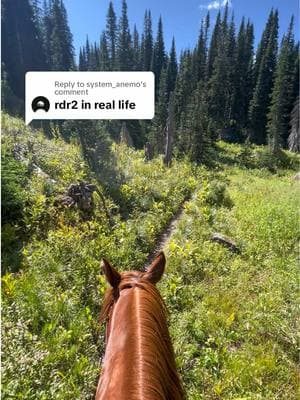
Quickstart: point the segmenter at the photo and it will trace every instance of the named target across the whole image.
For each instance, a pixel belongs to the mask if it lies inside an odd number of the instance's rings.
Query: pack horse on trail
[[[101,264],[107,280],[111,287],[106,292],[100,316],[100,322],[106,321],[106,347],[102,372],[98,385],[95,400],[182,400],[185,396],[179,376],[176,369],[174,353],[166,321],[166,307],[155,285],[162,277],[165,267],[166,260],[162,251],[154,260],[146,272],[134,271],[120,273],[105,260]]]

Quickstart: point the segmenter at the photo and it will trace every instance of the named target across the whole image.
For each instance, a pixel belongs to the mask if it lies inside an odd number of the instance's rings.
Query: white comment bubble
[[[115,72],[91,72],[87,71],[81,72],[46,72],[27,72],[25,80],[26,101],[25,114],[25,120],[27,125],[33,120],[66,119],[152,119],[155,113],[154,102],[154,73],[149,71]]]

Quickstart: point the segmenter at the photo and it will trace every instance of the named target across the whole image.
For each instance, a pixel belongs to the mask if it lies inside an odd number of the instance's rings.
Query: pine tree
[[[268,139],[271,151],[274,153],[278,152],[279,148],[287,144],[290,114],[294,104],[293,92],[294,90],[293,85],[295,61],[295,48],[293,31],[294,21],[294,17],[292,17],[287,34],[283,38],[278,61],[275,73],[274,88],[273,86],[270,110],[268,116]]]
[[[227,38],[226,43],[226,54],[227,76],[227,80],[226,84],[228,93],[227,94],[226,114],[225,117],[228,122],[229,120],[229,124],[232,128],[236,125],[236,121],[234,118],[233,109],[235,101],[236,91],[236,62],[235,64],[236,56],[236,45],[235,30],[234,15],[232,15],[231,22],[228,28]],[[228,8],[228,2],[227,5]]]
[[[233,117],[237,122],[237,127],[239,131],[244,130],[247,126],[249,106],[253,89],[252,86],[253,64],[253,43],[254,39],[253,30],[253,26],[249,20],[246,26],[244,17],[243,18],[240,27],[237,40],[236,57],[234,61],[235,67],[235,95],[233,107]]]
[[[180,61],[180,66],[176,81],[175,88],[175,112],[177,132],[178,134],[175,141],[177,148],[182,150],[185,146],[185,126],[187,107],[189,103],[190,97],[192,95],[194,83],[192,81],[192,55],[190,50],[186,50],[181,54]]]
[[[140,70],[141,66],[140,55],[141,57],[141,51],[139,37],[139,33],[138,33],[136,25],[134,25],[133,36],[133,61],[134,69],[138,71]]]
[[[162,69],[166,67],[166,58],[164,42],[163,35],[163,28],[161,16],[160,16],[159,20],[158,25],[157,35],[153,50],[151,66],[151,70],[154,72],[155,76],[155,87],[159,89],[160,76]],[[158,95],[158,90],[156,92]]]
[[[94,45],[94,49],[96,61],[96,71],[99,71],[100,69],[100,48],[97,42],[95,42]]]
[[[206,99],[206,94],[204,90],[204,82],[199,82],[191,98],[190,103],[189,111],[187,117],[187,125],[190,136],[191,136],[189,154],[192,160],[198,163],[203,162],[205,152],[210,145],[210,140],[208,136],[209,129],[208,106]]]
[[[38,0],[29,0],[29,3],[31,7],[33,16],[33,20],[34,22],[37,27],[41,25],[42,23],[42,11],[40,5],[40,1]]]
[[[132,70],[133,65],[132,64],[132,53],[131,38],[128,19],[127,14],[127,5],[126,0],[122,0],[122,11],[121,16],[119,22],[118,36],[117,45],[117,57],[118,67],[120,71]]]
[[[90,45],[88,36],[87,35],[85,46],[86,61],[87,63],[87,71],[89,67],[91,48],[91,46]]]
[[[42,17],[42,21],[43,29],[42,27],[43,37],[43,44],[45,51],[46,58],[46,62],[49,70],[50,68],[51,70],[51,54],[49,50],[49,47],[51,35],[53,27],[52,20],[50,12],[51,5],[50,0],[44,0],[43,2]]]
[[[7,77],[8,75],[5,70],[5,66],[3,62],[2,64],[1,73],[1,102],[2,110],[6,110],[5,111],[13,114],[14,115],[22,115],[23,112],[24,102],[21,98],[19,98],[13,93],[8,81]]]
[[[46,70],[48,69],[47,60],[47,48],[46,43],[44,40],[44,22],[43,9],[42,9],[40,4],[40,0],[30,0],[30,2],[33,12],[33,22],[36,28],[37,35],[36,39],[41,45],[41,52],[42,50],[41,58],[43,59],[44,69]]]
[[[144,29],[142,37],[141,50],[141,64],[142,70],[148,71],[151,69],[151,65],[153,49],[153,45],[152,24],[151,14],[150,10],[146,10],[144,18]]]
[[[167,80],[167,70],[163,67],[161,74],[160,84],[158,94],[158,99],[155,112],[155,116],[153,124],[154,137],[152,141],[155,149],[158,153],[162,153],[164,146],[164,132],[166,125],[167,118],[168,112],[168,103]]]
[[[99,60],[99,49],[96,43],[94,43],[94,45],[90,47],[89,57],[88,64],[88,70],[91,71],[96,71],[100,69]]]
[[[228,92],[227,84],[228,78],[226,59],[226,52],[224,46],[220,46],[218,50],[217,56],[215,60],[213,73],[209,81],[207,94],[208,100],[209,113],[210,121],[210,127],[213,132],[214,130],[214,138],[217,139],[226,126],[228,128],[228,121],[226,121],[227,114]]]
[[[94,49],[92,44],[91,42],[89,46],[89,50],[88,55],[89,53],[88,60],[88,71],[93,71],[94,69],[95,60],[94,53]]]
[[[79,61],[78,66],[79,71],[86,71],[87,69],[87,64],[85,50],[84,48],[80,47],[79,57]]]
[[[167,70],[167,89],[168,99],[170,94],[170,93],[174,91],[178,71],[177,58],[176,53],[175,40],[173,36],[172,43],[170,53],[170,55],[168,59]]]
[[[62,71],[66,71],[74,69],[74,51],[72,42],[73,40],[71,32],[68,23],[66,10],[64,4],[62,0],[53,0],[50,4],[50,16],[51,24],[48,24],[51,28],[50,36],[48,46],[49,46],[50,62],[50,66],[52,70]]]
[[[294,67],[293,80],[292,91],[291,98],[292,96],[294,103],[297,98],[299,94],[299,82],[300,72],[299,70],[300,62],[299,43],[298,41],[294,47]]]
[[[223,18],[221,25],[222,25],[222,30],[223,34],[225,34],[226,36],[228,29],[229,25],[228,23],[229,9],[229,5],[227,1],[225,6]]]
[[[201,22],[200,32],[198,40],[197,45],[194,52],[194,75],[197,81],[197,82],[201,80],[205,80],[206,75],[207,53],[207,45],[208,31],[210,23],[210,16],[208,12],[205,21]]]
[[[270,104],[270,95],[272,90],[274,79],[274,72],[276,67],[277,49],[278,23],[278,11],[273,12],[272,9],[263,37],[264,45],[263,43],[264,52],[261,56],[261,60],[259,68],[258,76],[252,99],[250,104],[249,117],[250,140],[258,144],[265,144],[267,137],[266,131],[267,121],[267,114]]]
[[[232,18],[230,25],[228,25],[228,11],[226,6],[222,23],[221,24],[221,31],[217,45],[217,52],[215,56],[212,72],[208,85],[207,97],[210,122],[210,128],[215,138],[229,131],[233,140],[232,134],[235,132],[235,122],[233,119],[233,109],[235,90],[235,66],[234,62],[235,54],[235,32],[234,19]]]
[[[102,71],[106,71],[110,70],[111,62],[111,60],[109,56],[109,52],[107,43],[106,34],[105,32],[102,32],[100,39],[99,59],[99,69]]]
[[[264,30],[262,34],[262,37],[258,46],[255,57],[255,62],[253,70],[253,78],[254,88],[257,84],[258,78],[259,77],[259,73],[264,56],[266,54],[268,45],[269,42],[273,24],[274,24],[274,12],[273,7],[270,13]]]
[[[39,33],[39,27],[35,25],[35,20],[33,10],[28,0],[18,0],[12,1],[6,0],[2,0],[2,61],[5,66],[6,76],[7,82],[15,96],[23,100],[24,96],[25,83],[25,72],[32,70],[43,70],[46,66],[46,61],[43,49],[43,45]]]
[[[213,32],[211,38],[211,40],[208,53],[207,68],[207,72],[206,74],[208,79],[212,76],[213,68],[214,68],[215,58],[217,57],[220,40],[222,36],[221,15],[220,11],[219,10],[217,17]]]
[[[165,134],[165,147],[164,151],[163,162],[165,166],[170,167],[172,162],[173,150],[174,137],[175,129],[174,103],[174,94],[173,91],[170,95],[168,103],[168,114],[166,123]]]
[[[106,26],[106,36],[108,53],[109,55],[110,69],[113,70],[117,69],[116,54],[117,30],[117,21],[115,12],[113,7],[113,3],[110,1],[107,15]]]

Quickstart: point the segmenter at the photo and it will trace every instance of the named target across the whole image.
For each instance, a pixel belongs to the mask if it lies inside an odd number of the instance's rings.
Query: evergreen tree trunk
[[[164,159],[164,164],[168,166],[169,168],[170,164],[171,166],[174,135],[175,126],[174,111],[174,96],[173,91],[170,95],[169,103],[168,108],[168,116],[166,128],[166,143]]]

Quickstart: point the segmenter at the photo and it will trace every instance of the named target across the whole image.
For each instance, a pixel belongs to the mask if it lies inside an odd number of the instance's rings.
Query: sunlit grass
[[[166,248],[168,259],[167,271],[159,286],[170,313],[170,328],[178,363],[189,400],[214,399],[256,400],[296,399],[297,381],[297,243],[299,236],[297,213],[299,206],[299,185],[293,178],[297,157],[285,151],[280,162],[272,160],[263,148],[219,143],[211,156],[212,170],[194,166],[186,160],[174,160],[171,168],[166,168],[159,157],[145,164],[142,153],[117,144],[111,149],[118,161],[117,172],[122,172],[119,193],[105,199],[112,216],[112,228],[99,200],[95,198],[95,210],[87,220],[78,211],[58,207],[55,200],[69,184],[80,178],[95,181],[82,157],[78,143],[66,144],[62,139],[48,140],[39,133],[26,128],[21,121],[3,115],[4,151],[11,152],[15,142],[27,146],[29,140],[32,148],[29,154],[55,182],[48,184],[43,177],[28,171],[28,182],[23,189],[27,194],[22,224],[6,225],[5,230],[9,245],[14,242],[16,235],[26,232],[20,252],[21,260],[17,273],[7,272],[2,280],[3,316],[2,328],[3,348],[2,364],[3,398],[34,400],[93,399],[104,348],[103,328],[98,326],[98,317],[106,283],[100,272],[100,260],[104,255],[120,270],[142,267],[157,237],[186,198],[194,192],[190,201],[185,202],[183,217]],[[240,254],[234,254],[222,246],[211,241],[211,234],[216,231],[233,238],[240,250]]]
[[[255,176],[250,172],[233,167],[228,172],[229,183],[227,188],[233,207],[215,206],[208,213],[205,199],[209,194],[209,188],[202,188],[197,196],[187,206],[186,214],[169,244],[169,275],[163,286],[163,292],[171,310],[171,330],[181,371],[189,399],[297,399],[297,393],[297,280],[297,239],[299,235],[299,226],[297,220],[297,211],[299,207],[299,185],[293,178],[293,171],[286,171],[285,176]],[[214,230],[233,238],[242,250],[239,256],[217,244],[210,242],[209,237]],[[177,280],[181,285],[186,282],[185,286],[176,291],[171,284]]]

